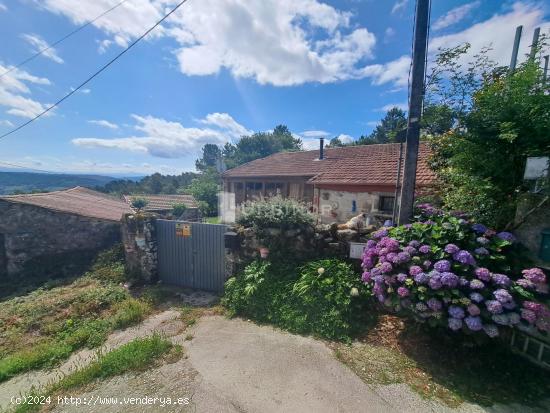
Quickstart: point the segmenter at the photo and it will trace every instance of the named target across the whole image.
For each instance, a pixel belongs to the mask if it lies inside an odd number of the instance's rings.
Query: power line
[[[0,161],[0,166],[2,166],[2,165],[16,168],[25,169],[30,171],[34,171],[43,173],[52,174],[63,174],[60,172],[56,172],[38,169],[21,165],[10,163],[11,162]]]
[[[33,60],[45,52],[51,49],[68,38],[90,25],[110,12],[114,10],[120,6],[128,0],[123,0],[118,3],[109,9],[105,11],[93,19],[62,37],[53,43],[42,49],[38,51],[24,60],[9,69],[1,74],[0,75],[0,79],[14,70]]]
[[[135,40],[128,46],[79,85],[53,104],[48,107],[37,115],[8,132],[0,135],[0,140],[14,133],[41,117],[60,104],[71,96],[101,73],[132,48],[171,15],[188,0],[182,0],[169,12],[150,28]]]

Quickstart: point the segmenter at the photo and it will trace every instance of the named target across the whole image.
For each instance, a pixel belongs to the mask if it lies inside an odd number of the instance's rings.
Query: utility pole
[[[535,29],[533,36],[532,45],[531,43],[530,59],[533,60],[536,58],[536,54],[538,46],[538,44],[540,33],[540,27],[539,27]]]
[[[511,61],[509,66],[510,72],[514,71],[516,67],[519,48],[522,32],[523,26],[519,25],[516,29],[515,37],[513,45]]]
[[[416,22],[414,30],[414,40],[412,61],[412,76],[406,139],[406,148],[403,178],[403,183],[401,191],[399,217],[398,224],[401,225],[409,223],[413,215],[414,197],[420,133],[420,122],[424,95],[428,29],[429,21],[430,0],[418,0],[416,8]]]
[[[545,55],[544,57],[544,61],[543,80],[543,86],[545,86],[546,85],[548,69],[549,65],[549,55]]]

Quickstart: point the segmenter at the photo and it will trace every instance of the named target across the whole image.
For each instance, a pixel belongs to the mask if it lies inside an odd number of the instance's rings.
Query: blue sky
[[[377,1],[371,0],[189,0],[169,21],[49,115],[0,141],[0,161],[51,171],[129,175],[155,173],[177,173],[194,169],[194,161],[202,144],[235,141],[243,134],[268,130],[281,122],[303,138],[305,148],[315,148],[319,136],[353,139],[370,132],[387,108],[396,105],[405,108],[414,8],[414,0]],[[176,0],[127,0],[124,4],[32,62],[0,78],[0,132],[7,132],[62,96],[116,54],[160,18]],[[549,7],[542,2],[530,1],[432,1],[430,56],[439,48],[471,41],[473,52],[492,44],[491,58],[507,65],[516,25],[523,24],[522,54],[527,50],[535,26],[549,32]],[[0,34],[4,46],[0,52],[0,74],[28,56],[47,42],[52,42],[113,6],[121,0],[80,0],[77,7],[71,0],[0,0]]]

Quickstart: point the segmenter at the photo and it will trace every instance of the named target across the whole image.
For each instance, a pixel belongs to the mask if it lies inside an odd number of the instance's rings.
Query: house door
[[[289,190],[289,198],[297,200],[300,200],[301,198],[301,193],[300,188],[301,190],[301,184],[299,183],[290,183]]]

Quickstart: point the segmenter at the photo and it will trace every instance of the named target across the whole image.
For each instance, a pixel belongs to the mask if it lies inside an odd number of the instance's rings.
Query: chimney
[[[322,136],[320,139],[319,160],[325,159],[324,158],[324,139]]]

